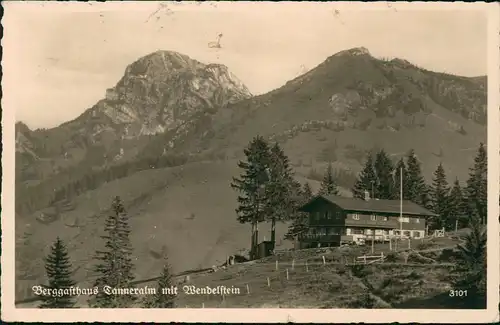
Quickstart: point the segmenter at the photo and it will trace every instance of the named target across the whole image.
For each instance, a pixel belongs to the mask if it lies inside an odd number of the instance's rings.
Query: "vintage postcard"
[[[486,323],[498,321],[499,303],[499,43],[499,5],[486,3],[222,2],[5,2],[3,24],[2,135],[2,320],[53,322],[101,321],[162,322],[263,322],[346,323],[357,322]]]

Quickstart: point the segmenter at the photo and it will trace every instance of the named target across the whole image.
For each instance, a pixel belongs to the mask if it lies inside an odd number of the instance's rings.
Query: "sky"
[[[408,4],[358,3],[355,8],[352,4],[324,3],[206,3],[200,4],[144,2],[140,3],[106,2],[102,3],[25,2],[7,3],[3,22],[5,35],[3,40],[4,94],[9,97],[9,105],[15,109],[16,120],[25,122],[30,128],[53,127],[76,117],[104,97],[106,89],[114,86],[124,73],[126,66],[141,57],[157,50],[173,50],[205,63],[223,63],[255,94],[261,94],[281,86],[289,80],[313,68],[335,53],[354,47],[366,47],[374,57],[402,58],[428,69],[466,76],[486,75],[487,71],[487,32],[488,20],[484,10],[474,4],[441,4],[437,7],[423,4]],[[209,48],[207,44],[215,39],[219,32],[223,34],[220,49]]]

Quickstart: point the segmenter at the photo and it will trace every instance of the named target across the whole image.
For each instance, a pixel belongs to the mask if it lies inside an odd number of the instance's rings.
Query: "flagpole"
[[[402,233],[403,229],[402,225],[403,221],[403,168],[400,168],[400,237],[402,240]]]

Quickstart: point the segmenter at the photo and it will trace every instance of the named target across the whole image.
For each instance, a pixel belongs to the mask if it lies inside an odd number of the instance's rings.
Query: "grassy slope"
[[[161,266],[159,259],[164,252],[168,255],[176,271],[211,265],[225,259],[226,255],[248,246],[250,228],[236,223],[234,210],[236,194],[229,187],[230,178],[237,174],[236,161],[196,163],[177,168],[145,171],[107,184],[74,199],[76,210],[63,214],[60,220],[50,225],[41,225],[28,215],[16,219],[16,235],[24,232],[27,224],[31,224],[33,229],[32,243],[19,259],[38,261],[38,283],[42,278],[40,257],[58,234],[67,241],[77,269],[76,280],[89,277],[87,261],[101,242],[98,238],[104,219],[102,212],[109,208],[112,196],[119,195],[126,201],[131,216],[132,238],[135,250],[138,278],[156,276]],[[485,140],[485,127],[467,120],[425,98],[434,114],[429,115],[424,128],[403,129],[397,132],[376,129],[376,125],[384,120],[374,119],[370,132],[350,129],[338,132],[324,129],[296,135],[284,143],[284,149],[301,176],[307,175],[311,168],[323,167],[324,163],[318,159],[318,153],[337,140],[337,166],[357,171],[360,167],[359,161],[346,158],[347,146],[354,145],[362,151],[376,146],[384,148],[395,157],[413,147],[423,163],[424,174],[429,182],[436,166],[442,160],[450,181],[457,175],[463,182],[479,142]],[[336,59],[322,64],[322,68],[304,75],[275,91],[220,110],[214,118],[215,137],[205,144],[210,149],[226,152],[229,157],[240,156],[243,148],[255,134],[269,135],[285,131],[308,120],[334,120],[339,118],[328,105],[328,99],[332,94],[343,91],[356,80],[362,80],[367,84],[390,84],[372,61],[361,58],[353,64]],[[348,118],[358,121],[373,117],[369,110]],[[464,127],[468,134],[463,137],[452,128],[450,122]],[[404,116],[386,119],[390,122],[404,121]],[[282,237],[286,227],[280,224],[277,236]],[[444,157],[435,156],[442,147]],[[405,89],[412,90],[415,86],[407,84]],[[68,228],[64,223],[78,226]],[[192,213],[196,217],[192,220],[188,220]]]
[[[105,217],[114,195],[119,195],[124,200],[131,218],[132,244],[135,250],[137,278],[141,279],[156,276],[162,267],[161,256],[166,253],[176,272],[201,267],[209,267],[223,262],[228,254],[233,254],[238,250],[248,248],[250,237],[250,227],[237,222],[234,210],[236,206],[236,194],[230,187],[231,177],[237,175],[236,160],[216,163],[195,163],[180,167],[146,171],[135,174],[129,177],[108,183],[75,199],[76,208],[61,215],[60,219],[49,225],[40,224],[27,218],[19,218],[16,223],[16,233],[21,234],[31,228],[35,229],[31,238],[32,245],[27,249],[18,249],[24,253],[18,259],[36,266],[35,279],[24,281],[18,281],[20,290],[35,282],[43,281],[43,268],[40,257],[48,252],[48,248],[58,234],[66,242],[77,271],[74,278],[79,281],[92,276],[88,262],[97,248],[103,244],[99,236],[102,232]],[[262,223],[260,238],[270,238],[269,225]],[[282,224],[278,224],[277,231],[278,238],[282,238],[288,226]],[[289,247],[292,243],[284,241],[280,247]],[[309,181],[314,188],[319,188],[317,183]],[[195,219],[189,220],[193,213]]]

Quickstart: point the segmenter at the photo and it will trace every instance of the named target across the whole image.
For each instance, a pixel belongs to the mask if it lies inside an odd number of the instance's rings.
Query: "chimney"
[[[366,189],[364,192],[364,199],[365,201],[369,201],[370,199],[370,195],[368,191]]]

